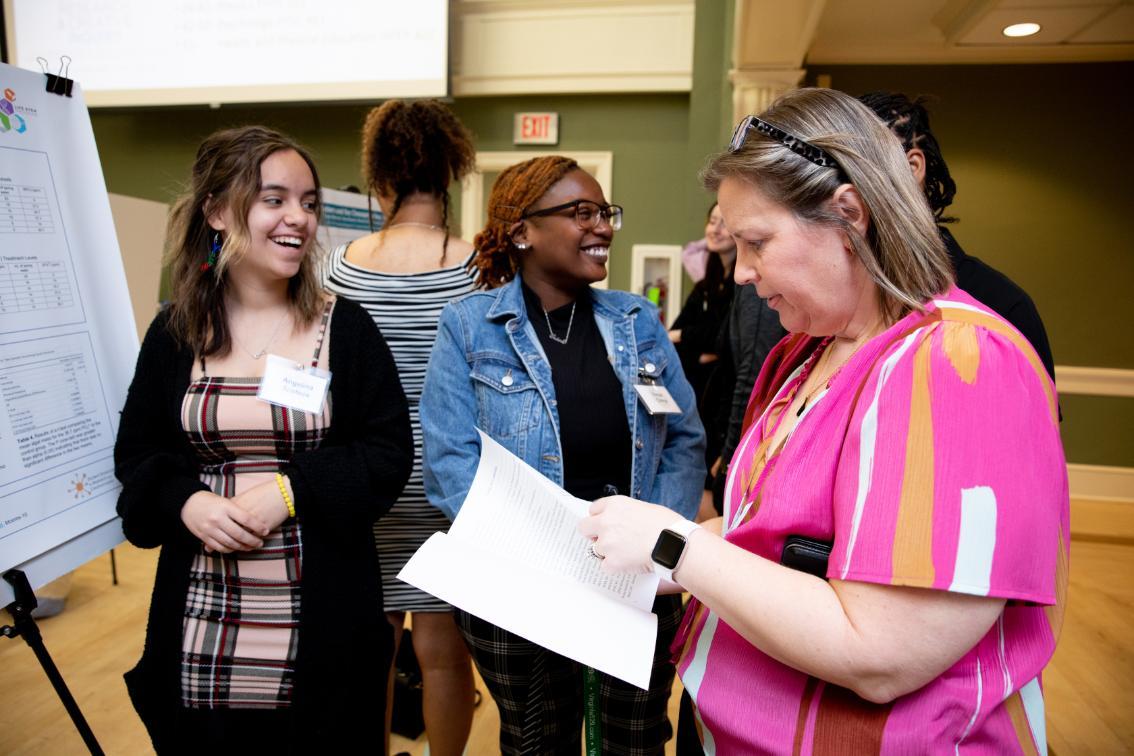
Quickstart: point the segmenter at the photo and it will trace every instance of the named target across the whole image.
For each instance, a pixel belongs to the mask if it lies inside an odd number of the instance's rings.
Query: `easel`
[[[0,627],[0,634],[10,638],[21,637],[31,647],[92,756],[103,756],[104,753],[67,686],[61,674],[45,648],[40,631],[31,613],[37,607],[38,602],[24,572],[15,568],[3,573],[3,579],[12,586],[15,598],[6,608],[13,618],[13,625]]]

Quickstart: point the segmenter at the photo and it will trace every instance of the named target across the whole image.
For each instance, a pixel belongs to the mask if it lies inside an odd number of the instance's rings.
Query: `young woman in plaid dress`
[[[162,548],[142,660],[126,675],[129,691],[159,753],[228,752],[254,747],[286,753],[369,740],[373,752],[383,752],[381,729],[370,726],[373,712],[382,708],[392,645],[390,629],[381,614],[381,591],[370,529],[402,491],[413,457],[406,403],[389,350],[367,314],[357,305],[328,296],[318,284],[312,251],[319,212],[318,180],[311,158],[289,138],[261,126],[218,131],[200,146],[187,193],[172,210],[166,246],[173,288],[170,306],[156,317],[146,336],[122,416],[115,452],[117,474],[123,484],[118,510],[131,543]],[[330,386],[318,409],[258,399],[269,355],[284,357],[305,374],[330,375]]]

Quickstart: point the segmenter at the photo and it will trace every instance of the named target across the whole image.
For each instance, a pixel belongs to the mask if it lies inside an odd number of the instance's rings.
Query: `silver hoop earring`
[[[522,242],[512,242],[517,249],[522,251],[530,248],[530,244]]]

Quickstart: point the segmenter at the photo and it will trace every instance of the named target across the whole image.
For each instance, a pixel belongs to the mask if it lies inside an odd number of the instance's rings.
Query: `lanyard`
[[[601,720],[599,712],[599,685],[597,672],[589,666],[584,668],[584,696],[585,718],[585,743],[587,756],[600,756],[602,749]]]

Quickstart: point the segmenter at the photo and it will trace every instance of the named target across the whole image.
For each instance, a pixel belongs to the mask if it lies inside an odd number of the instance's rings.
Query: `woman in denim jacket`
[[[425,489],[430,501],[454,518],[474,478],[480,451],[476,428],[480,428],[549,479],[579,497],[593,501],[613,489],[666,506],[688,519],[696,513],[704,472],[704,434],[691,389],[655,309],[645,299],[628,293],[592,289],[589,285],[604,279],[612,235],[621,225],[621,207],[607,204],[598,183],[568,158],[547,156],[526,161],[504,171],[495,182],[488,203],[488,224],[475,240],[481,290],[448,305],[442,316],[421,399]],[[500,747],[503,753],[579,753],[585,671],[579,664],[460,611],[457,620],[501,715]],[[649,692],[596,672],[603,752],[660,754],[671,733],[666,707],[674,673],[668,650],[680,617],[679,599],[670,595],[655,602],[659,631]],[[684,412],[650,415],[633,387],[638,383],[663,384]]]

